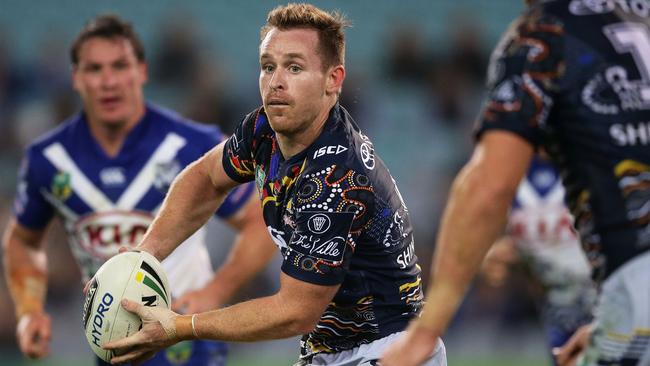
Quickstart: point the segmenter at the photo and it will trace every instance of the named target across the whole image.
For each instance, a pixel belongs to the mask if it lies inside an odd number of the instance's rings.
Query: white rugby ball
[[[155,257],[144,251],[132,251],[119,254],[111,258],[101,266],[93,278],[85,297],[82,319],[86,337],[93,352],[104,361],[109,362],[113,356],[120,353],[102,349],[101,345],[110,341],[120,339],[136,333],[141,327],[141,319],[136,315],[128,312],[120,305],[120,301],[125,298],[149,306],[169,308],[171,304],[171,297],[168,279],[160,263]]]

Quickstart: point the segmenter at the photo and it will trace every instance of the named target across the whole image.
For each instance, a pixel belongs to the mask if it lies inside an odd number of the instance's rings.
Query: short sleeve
[[[374,198],[373,189],[367,176],[352,170],[332,166],[315,173],[307,174],[297,188],[294,208],[296,212],[294,225],[295,229],[288,243],[288,249],[285,253],[282,268],[283,272],[290,276],[306,282],[322,285],[334,285],[342,283],[349,268],[356,245],[356,241],[374,209]]]
[[[264,118],[258,111],[250,114],[240,123],[235,132],[225,143],[222,161],[225,172],[232,179],[237,182],[243,183],[252,181],[254,178],[254,157],[253,153],[254,133],[255,129],[260,118]]]
[[[20,224],[31,229],[41,229],[45,227],[53,217],[54,213],[52,205],[46,200],[41,191],[44,183],[39,181],[39,176],[36,172],[33,149],[28,149],[26,154],[23,159],[19,171],[19,178],[16,195],[13,205],[13,213]],[[66,179],[66,177],[57,175],[54,179],[62,180]],[[61,190],[69,189],[69,186],[60,184]],[[62,195],[67,192],[61,192]],[[55,185],[56,181],[51,184]]]
[[[515,133],[536,146],[542,143],[542,131],[559,88],[559,83],[564,71],[564,30],[560,21],[543,13],[539,10],[532,10],[518,18],[504,35],[492,55],[488,72],[488,93],[486,102],[478,118],[475,137],[479,140],[483,133],[489,130],[505,130]]]

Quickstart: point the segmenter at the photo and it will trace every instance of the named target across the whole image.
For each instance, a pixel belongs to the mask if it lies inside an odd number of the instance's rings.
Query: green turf
[[[448,365],[453,366],[549,366],[549,362],[545,360],[523,359],[519,359],[512,357],[505,358],[487,357],[474,358],[472,357],[452,357],[448,357]],[[228,361],[227,366],[291,366],[295,361],[295,357],[289,357],[285,359],[260,359],[259,355],[256,356],[232,358]],[[90,363],[71,360],[55,360],[51,359],[44,361],[31,361],[13,358],[0,361],[1,366],[59,366],[63,365],[68,366],[91,366],[95,363]]]

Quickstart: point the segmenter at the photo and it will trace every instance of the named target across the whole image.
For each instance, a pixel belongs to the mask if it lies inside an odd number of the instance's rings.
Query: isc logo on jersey
[[[325,146],[320,148],[314,152],[313,159],[326,155],[333,155],[331,154],[337,155],[343,152],[348,150],[348,148],[341,145],[331,145],[329,146]]]
[[[105,260],[116,254],[120,246],[133,247],[137,245],[146,231],[153,219],[150,214],[143,212],[113,211],[108,211],[86,216],[77,222],[74,228],[74,235],[77,242],[82,248],[96,257]]]

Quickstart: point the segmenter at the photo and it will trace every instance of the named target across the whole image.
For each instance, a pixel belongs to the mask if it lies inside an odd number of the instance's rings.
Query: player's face
[[[323,71],[321,58],[317,52],[319,44],[318,36],[315,30],[301,28],[297,29],[283,30],[272,28],[260,44],[260,69],[259,85],[264,107],[273,130],[279,133],[290,136],[304,131],[322,114],[324,109],[329,108],[327,95],[327,72]]]
[[[82,44],[79,50],[78,64],[73,71],[73,82],[75,90],[79,93],[84,104],[85,111],[91,123],[99,123],[106,126],[117,127],[133,123],[139,120],[144,113],[143,87],[147,79],[147,72],[146,65],[138,60],[130,42],[124,38],[106,38],[96,37],[89,39]]]

